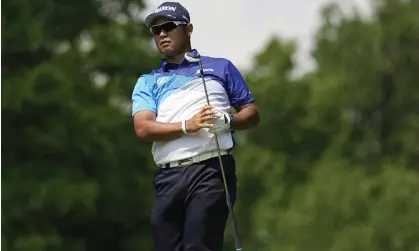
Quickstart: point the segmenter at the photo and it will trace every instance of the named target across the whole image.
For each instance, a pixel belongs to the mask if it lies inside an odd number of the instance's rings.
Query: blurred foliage
[[[373,16],[366,18],[356,12],[349,15],[336,5],[325,6],[323,14],[323,23],[317,34],[313,56],[317,65],[315,69],[300,77],[292,77],[293,58],[298,46],[294,42],[274,37],[254,59],[254,68],[244,74],[257,100],[263,120],[258,129],[240,133],[240,143],[236,151],[239,192],[236,210],[245,249],[264,251],[419,251],[419,87],[417,83],[419,60],[419,5],[413,0],[377,0],[372,2]],[[151,250],[149,214],[153,201],[152,177],[157,168],[152,161],[149,144],[141,143],[134,135],[130,111],[130,94],[137,77],[159,65],[159,56],[154,49],[139,14],[145,5],[139,0],[96,0],[74,1],[44,0],[2,1],[2,250],[17,251]],[[230,228],[226,232],[226,250],[234,250]]]

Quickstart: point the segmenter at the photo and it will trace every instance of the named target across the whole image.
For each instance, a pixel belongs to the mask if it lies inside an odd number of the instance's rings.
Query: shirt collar
[[[170,65],[181,65],[186,63],[190,63],[188,62],[184,59],[183,60],[180,64],[173,63],[167,62],[167,59],[165,58],[161,60],[161,67],[164,72],[166,70],[166,66],[167,67]],[[197,51],[198,50],[194,49],[190,52],[197,53]]]

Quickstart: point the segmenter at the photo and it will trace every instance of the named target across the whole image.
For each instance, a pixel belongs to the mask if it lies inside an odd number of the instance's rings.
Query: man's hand
[[[214,125],[211,129],[210,127],[209,131],[210,133],[214,133],[224,131],[226,131],[230,129],[231,118],[230,114],[219,110],[216,110],[216,118],[213,119],[208,122]]]
[[[189,120],[186,121],[186,129],[188,133],[195,133],[199,131],[200,129],[205,128],[212,128],[214,125],[208,122],[209,121],[217,117],[214,116],[216,115],[214,111],[212,111],[213,106],[206,105],[196,114]]]

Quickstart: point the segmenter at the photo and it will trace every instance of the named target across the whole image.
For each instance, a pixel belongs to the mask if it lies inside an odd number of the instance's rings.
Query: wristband
[[[186,120],[183,120],[181,126],[182,124],[182,131],[185,133],[183,134],[188,134],[186,127]]]

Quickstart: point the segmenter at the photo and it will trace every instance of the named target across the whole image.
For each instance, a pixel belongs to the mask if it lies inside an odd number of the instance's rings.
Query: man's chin
[[[177,55],[179,53],[175,53],[177,52],[172,48],[168,47],[164,48],[161,48],[161,53],[165,55],[167,57],[173,57]]]
[[[172,52],[166,52],[162,53],[165,54],[163,55],[169,58],[175,57],[178,55],[176,53]]]

